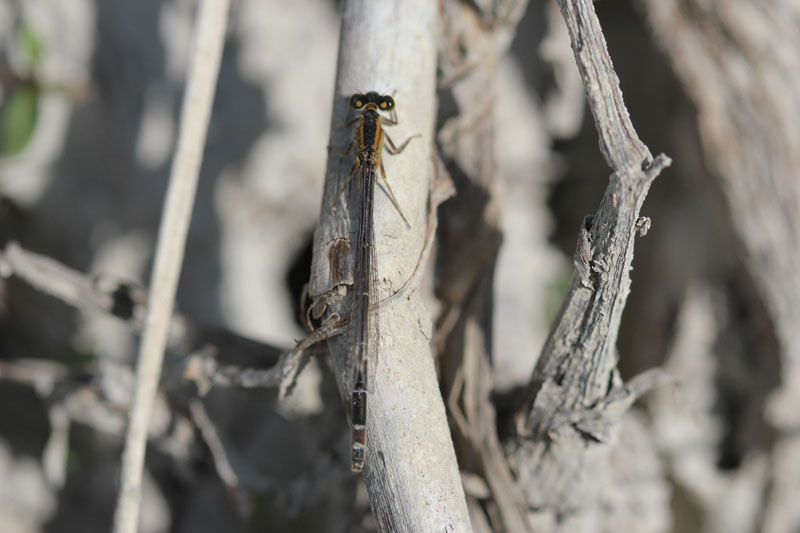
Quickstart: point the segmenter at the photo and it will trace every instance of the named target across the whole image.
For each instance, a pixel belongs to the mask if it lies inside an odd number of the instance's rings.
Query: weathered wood
[[[421,0],[403,2],[352,0],[344,5],[328,165],[321,217],[315,236],[312,272],[309,290],[314,315],[345,316],[349,313],[348,289],[352,286],[355,231],[358,223],[358,199],[346,192],[334,211],[331,207],[350,170],[352,159],[341,155],[352,140],[352,130],[344,127],[349,97],[356,92],[376,91],[394,96],[399,125],[387,127],[387,133],[398,143],[417,133],[422,138],[411,142],[401,155],[383,157],[387,178],[412,229],[408,230],[384,191],[376,186],[374,218],[379,300],[385,300],[397,291],[415,274],[426,242],[429,213],[427,209],[433,167],[431,153],[433,145],[437,4]],[[470,531],[470,522],[443,404],[430,351],[430,318],[418,293],[411,289],[403,298],[384,302],[379,306],[379,361],[373,373],[373,392],[369,393],[366,466],[364,476],[375,517],[382,531]],[[328,341],[341,396],[345,400],[351,392],[351,369],[346,368],[347,334]]]
[[[494,380],[492,344],[495,263],[502,238],[500,215],[501,211],[500,176],[496,165],[494,108],[497,95],[498,65],[527,3],[513,0],[476,5],[458,0],[442,2],[442,26],[439,50],[441,116],[446,117],[437,133],[440,153],[457,191],[455,198],[442,206],[436,269],[436,293],[443,305],[436,327],[441,379],[452,417],[454,437],[462,469],[481,477],[487,488],[487,495],[470,497],[479,498],[491,531],[527,531],[531,529],[523,495],[514,482],[498,434],[493,400]]]
[[[623,385],[616,369],[616,341],[622,313],[629,290],[635,237],[647,227],[647,219],[640,217],[640,210],[652,182],[671,160],[663,154],[654,158],[637,136],[629,118],[592,2],[584,0],[560,0],[559,5],[567,25],[575,57],[598,132],[600,149],[613,171],[608,187],[595,215],[586,217],[580,229],[574,260],[576,270],[531,379],[524,405],[517,415],[517,440],[511,448],[510,457],[517,479],[530,507],[550,529],[581,531],[599,528],[612,512],[607,504],[614,487],[610,456],[622,416],[637,396],[661,381],[658,375],[643,376],[640,388]],[[651,526],[661,519],[652,517]]]

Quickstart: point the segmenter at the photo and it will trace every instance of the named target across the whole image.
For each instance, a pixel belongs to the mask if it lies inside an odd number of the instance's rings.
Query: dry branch
[[[290,491],[261,476],[251,468],[233,472],[231,456],[237,456],[233,448],[226,446],[202,406],[200,398],[213,387],[258,388],[278,388],[282,397],[291,390],[314,345],[328,336],[340,333],[344,328],[322,328],[301,341],[292,349],[281,353],[278,348],[242,337],[230,331],[198,325],[176,312],[172,317],[169,336],[169,357],[160,385],[164,393],[157,403],[162,412],[155,418],[174,422],[149,427],[149,440],[156,448],[180,462],[187,462],[194,440],[192,429],[184,430],[188,422],[169,398],[173,392],[187,401],[194,425],[198,428],[211,454],[220,477],[241,514],[247,515],[250,490],[273,493],[277,497],[294,501]],[[129,367],[105,361],[76,370],[57,362],[40,359],[18,359],[10,362],[0,362],[0,379],[31,387],[51,408],[51,416],[57,415],[61,434],[54,428],[48,447],[47,468],[54,473],[56,482],[66,466],[64,449],[56,447],[73,421],[107,435],[123,437],[133,374]],[[91,276],[80,273],[50,258],[24,249],[12,241],[0,253],[0,276],[23,280],[34,288],[82,311],[106,314],[122,320],[135,332],[141,331],[147,294],[144,289],[108,275]],[[298,477],[293,483],[321,492],[316,483]],[[332,466],[319,472],[330,477]],[[318,501],[320,494],[310,494],[311,500]]]
[[[160,377],[163,358],[192,209],[221,58],[228,13],[229,0],[205,0],[200,5],[194,35],[195,42],[182,111],[177,147],[173,162],[156,249],[151,284],[151,294],[145,317],[145,325],[139,351],[135,386],[126,440],[122,458],[121,486],[114,519],[114,532],[119,533],[133,533],[137,530],[141,497],[141,486],[148,427]]]
[[[604,512],[600,504],[613,490],[608,462],[610,446],[623,413],[646,387],[625,388],[616,369],[616,341],[622,313],[629,290],[634,238],[647,223],[638,215],[652,181],[671,161],[662,154],[654,159],[645,145],[639,140],[630,121],[592,2],[585,0],[559,0],[559,5],[567,25],[573,50],[599,136],[600,149],[613,171],[608,187],[595,215],[586,217],[580,231],[574,259],[576,270],[528,387],[526,403],[517,416],[518,439],[511,455],[518,482],[524,491],[529,505],[535,511],[571,516],[570,528],[579,530],[601,520]],[[661,381],[656,378],[649,387]]]
[[[345,193],[345,208],[333,212],[331,205],[348,174],[352,161],[339,155],[351,141],[352,132],[344,126],[348,99],[353,92],[373,90],[394,95],[400,124],[387,130],[396,141],[421,133],[400,156],[383,158],[389,180],[401,207],[413,226],[407,230],[383,191],[377,187],[375,197],[375,227],[380,300],[396,292],[416,270],[426,242],[427,217],[435,216],[427,210],[432,173],[431,140],[434,116],[436,4],[419,0],[400,2],[346,1],[343,15],[327,176],[320,223],[316,232],[309,294],[314,302],[313,311],[346,316],[349,311],[346,289],[353,283],[353,259],[350,242],[358,223],[357,202]],[[463,491],[429,347],[430,329],[429,316],[417,292],[410,292],[405,298],[379,305],[380,337],[380,360],[374,372],[374,393],[369,396],[366,467],[364,474],[375,518],[385,531],[470,531]],[[347,352],[346,335],[328,341],[341,394],[345,400],[350,394],[351,373],[344,365]]]
[[[495,264],[501,240],[498,176],[496,164],[494,110],[499,61],[506,50],[526,3],[515,0],[499,2],[484,10],[467,2],[451,0],[443,3],[442,30],[439,44],[440,94],[440,116],[446,117],[437,134],[437,142],[445,165],[458,191],[453,200],[442,206],[437,257],[437,295],[442,303],[442,311],[437,321],[435,346],[439,353],[440,376],[454,423],[453,432],[461,469],[481,477],[488,490],[487,496],[470,492],[470,507],[486,513],[487,527],[477,520],[472,523],[478,531],[530,531],[524,497],[514,482],[497,432],[493,400],[492,339]]]
[[[216,327],[198,325],[179,313],[173,313],[170,323],[168,341],[170,352],[178,360],[170,361],[173,370],[165,378],[168,384],[193,382],[202,396],[212,387],[263,388],[280,387],[280,396],[285,396],[293,387],[297,377],[309,358],[309,349],[329,336],[343,332],[345,325],[321,328],[297,343],[293,349],[285,350],[243,337],[233,332]],[[0,274],[7,278],[18,277],[40,291],[83,311],[107,314],[123,321],[135,332],[141,332],[147,293],[143,288],[108,275],[89,276],[76,271],[50,258],[24,249],[15,242],[11,242],[0,253]]]

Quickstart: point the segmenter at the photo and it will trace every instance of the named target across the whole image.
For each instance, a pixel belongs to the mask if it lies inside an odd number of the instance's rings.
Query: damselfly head
[[[350,103],[350,107],[355,110],[360,110],[372,104],[371,107],[385,111],[391,111],[395,106],[393,98],[387,95],[382,95],[374,91],[371,91],[365,94],[357,93],[351,96]]]

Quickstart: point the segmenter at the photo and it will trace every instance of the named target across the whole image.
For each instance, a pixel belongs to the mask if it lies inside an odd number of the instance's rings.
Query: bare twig
[[[400,157],[384,157],[388,178],[403,210],[413,225],[408,231],[380,188],[375,195],[375,221],[380,300],[397,291],[415,270],[426,239],[426,208],[432,169],[431,149],[434,116],[436,4],[421,0],[403,2],[351,0],[344,7],[326,187],[320,224],[315,235],[315,252],[309,293],[316,309],[348,315],[346,288],[352,284],[352,260],[349,233],[356,228],[358,216],[352,204],[334,214],[329,207],[347,176],[351,163],[338,154],[350,143],[352,133],[344,127],[348,98],[353,92],[375,90],[395,95],[400,125],[388,131],[397,140],[419,133],[423,139],[413,141]],[[366,466],[364,476],[375,516],[383,531],[468,531],[470,527],[461,482],[429,346],[429,318],[417,292],[410,292],[405,298],[379,307],[381,329],[380,358],[373,382],[375,390],[369,404]],[[345,335],[329,342],[342,398],[349,396],[350,374],[344,366],[347,349]]]
[[[441,116],[447,117],[436,135],[443,161],[452,176],[458,193],[453,200],[442,206],[437,255],[437,279],[436,292],[443,306],[436,324],[435,346],[439,353],[440,381],[447,394],[449,411],[457,422],[452,428],[462,470],[481,476],[489,490],[489,495],[481,504],[489,529],[499,531],[530,531],[529,513],[522,493],[515,484],[498,436],[493,398],[493,363],[494,281],[495,267],[502,238],[500,215],[500,174],[496,166],[494,114],[499,61],[506,50],[527,2],[504,0],[491,3],[492,11],[481,9],[489,5],[450,0],[442,2],[442,18],[439,54]],[[474,520],[474,527],[481,528],[480,520]]]
[[[309,349],[314,345],[330,337],[343,333],[347,325],[337,323],[317,330],[304,339],[298,342],[294,348],[283,353],[275,365],[269,368],[257,368],[220,364],[213,350],[204,350],[192,355],[186,363],[182,378],[196,383],[201,396],[214,386],[246,388],[244,389],[280,387],[278,395],[282,398],[288,395],[295,384],[298,376],[309,360]]]
[[[226,374],[258,375],[263,377],[247,383],[228,382],[229,386],[271,387],[281,384],[284,390],[296,379],[297,367],[302,366],[302,352],[328,335],[337,334],[342,326],[322,328],[301,341],[291,351],[240,336],[233,332],[215,327],[201,325],[178,313],[173,313],[169,330],[168,346],[183,359],[181,378],[221,385],[225,384],[223,377],[218,380],[208,370],[194,378],[191,368],[200,358],[215,368],[225,365],[224,361],[238,363],[226,366]],[[0,268],[4,277],[18,277],[37,289],[83,311],[107,314],[123,321],[135,332],[142,331],[144,311],[148,296],[144,288],[106,274],[92,276],[74,270],[50,258],[25,249],[12,241],[0,253]]]
[[[179,383],[193,382],[202,396],[212,387],[265,388],[278,387],[281,399],[290,393],[300,372],[308,362],[312,347],[323,340],[342,333],[346,327],[346,320],[336,320],[335,315],[331,324],[325,324],[297,343],[294,348],[281,352],[279,348],[242,337],[232,332],[213,327],[201,327],[176,312],[172,317],[169,335],[169,345],[180,357],[173,372],[164,380],[168,386],[173,385],[176,377]],[[108,275],[88,276],[72,269],[50,258],[24,249],[12,241],[0,253],[0,266],[4,277],[18,276],[35,288],[79,309],[108,314],[126,322],[135,331],[141,331],[147,295],[144,289]],[[8,367],[7,372],[24,372],[24,367]],[[17,376],[21,381],[34,383],[32,378]],[[239,364],[227,364],[223,361],[235,361]],[[50,364],[41,360],[40,365]]]
[[[147,429],[160,376],[163,357],[192,208],[222,52],[228,12],[229,0],[204,0],[199,10],[194,38],[195,44],[182,111],[177,149],[173,162],[162,223],[160,227],[151,283],[151,295],[145,318],[145,327],[139,353],[136,383],[125,445],[122,458],[121,486],[114,519],[114,532],[119,533],[133,533],[137,530]]]
[[[82,310],[107,313],[126,321],[130,321],[140,329],[144,308],[145,298],[140,288],[133,285],[120,282],[110,283],[109,278],[87,276],[64,265],[50,258],[24,249],[17,243],[12,241],[0,252],[1,274],[5,277],[19,277],[36,289],[60,300],[69,305]]]
[[[528,399],[518,418],[519,441],[513,454],[518,481],[532,508],[555,512],[595,509],[601,494],[609,490],[607,460],[608,447],[601,447],[618,424],[621,413],[632,401],[639,388],[623,389],[616,368],[616,339],[630,283],[629,272],[633,256],[634,238],[642,224],[639,212],[652,181],[671,161],[662,154],[654,160],[633,129],[592,3],[586,0],[558,0],[571,38],[573,50],[599,134],[601,151],[614,172],[595,216],[586,218],[581,229],[574,261],[576,271],[532,377],[528,390]]]
[[[249,493],[241,486],[239,478],[234,469],[228,456],[228,452],[220,436],[201,401],[202,400],[194,399],[189,402],[189,408],[193,421],[200,432],[211,453],[218,476],[223,482],[230,497],[236,505],[240,515],[244,517],[249,516],[251,509],[251,504]]]
[[[120,390],[130,389],[129,385],[133,380],[132,372],[125,366],[105,365],[105,370],[101,373],[71,370],[62,364],[52,361],[25,359],[19,359],[12,362],[0,362],[0,378],[33,388],[37,395],[51,405],[51,409],[61,409],[70,421],[74,421],[92,428],[98,432],[115,436],[122,436],[125,422],[125,416],[128,411],[127,395],[119,395]],[[150,435],[156,439],[166,436],[158,428]],[[107,394],[112,389],[118,396]],[[56,424],[64,424],[64,419],[56,421]],[[53,459],[45,456],[45,462]],[[183,443],[184,451],[187,446]]]
[[[112,396],[108,392],[127,388],[133,380],[133,373],[126,365],[111,365],[107,362],[95,368],[77,371],[57,362],[34,359],[20,359],[12,362],[0,361],[0,379],[31,387],[50,407],[52,431],[43,455],[43,464],[49,480],[56,488],[63,480],[66,457],[65,441],[71,422],[75,421],[106,435],[123,438],[125,418],[129,410],[128,395]],[[259,474],[250,467],[237,471],[234,465],[241,463],[232,447],[226,444],[197,396],[187,399],[192,422],[211,452],[218,474],[243,515],[248,515],[248,491],[272,492],[279,498],[293,498],[292,491],[279,487],[271,480]],[[186,431],[187,420],[180,411],[173,408],[167,394],[161,404],[170,410],[168,416],[171,422],[148,428],[150,441],[157,449],[179,462],[188,460],[191,445],[195,442],[192,430]],[[202,393],[201,385],[203,381],[197,374],[195,361],[201,355],[192,356],[185,372],[188,378],[198,384],[198,392]],[[247,384],[247,386],[277,387],[281,380],[279,372],[270,369],[274,376],[268,384]],[[252,373],[258,375],[259,369],[241,369],[231,366],[229,370],[244,374]],[[306,484],[309,480],[299,477],[293,483]],[[215,383],[214,375],[209,375],[207,380]],[[291,351],[283,357],[290,357]]]

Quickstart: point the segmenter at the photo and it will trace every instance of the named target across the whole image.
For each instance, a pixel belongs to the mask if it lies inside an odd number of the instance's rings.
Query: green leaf
[[[39,89],[30,86],[22,85],[14,89],[4,107],[0,121],[0,154],[7,156],[14,155],[24,149],[31,137],[36,123],[39,97]]]
[[[30,61],[30,67],[31,71],[35,71],[40,63],[43,50],[43,43],[39,35],[35,32],[31,26],[27,24],[23,24],[20,29],[20,47],[24,50]]]

